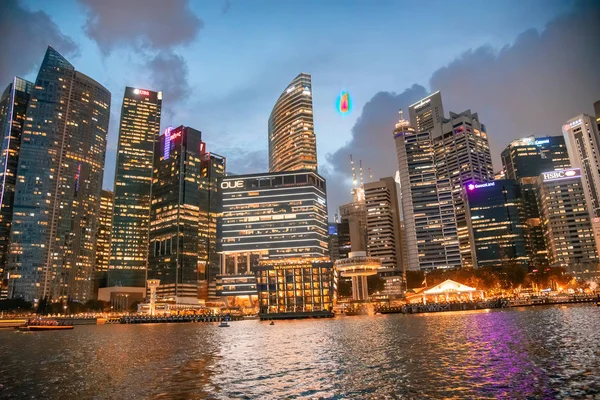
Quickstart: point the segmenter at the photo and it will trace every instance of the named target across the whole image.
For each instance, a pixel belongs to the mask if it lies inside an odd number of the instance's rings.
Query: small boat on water
[[[269,325],[274,325],[274,321],[271,321]]]
[[[28,321],[25,325],[19,326],[15,328],[19,331],[46,331],[67,330],[71,330],[75,328],[71,325],[64,325],[55,320],[38,320],[36,321]]]
[[[219,325],[217,326],[220,327],[230,327],[230,324],[229,326],[228,321],[221,321]]]

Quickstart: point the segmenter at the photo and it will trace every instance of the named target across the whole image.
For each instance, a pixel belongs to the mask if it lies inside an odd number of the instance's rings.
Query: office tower
[[[1,141],[0,156],[0,299],[6,298],[8,294],[8,278],[5,269],[8,260],[11,228],[12,224],[14,196],[22,131],[24,126],[27,108],[34,84],[16,76],[5,90],[0,99],[0,137]]]
[[[339,244],[337,226],[337,222],[328,222],[328,247],[331,260],[334,261],[340,258],[339,248]]]
[[[572,167],[580,169],[582,183],[588,211],[590,215],[591,220],[597,247],[600,248],[600,136],[595,118],[585,114],[582,114],[569,120],[563,127],[563,133],[567,145]]]
[[[292,81],[280,96],[272,110],[268,124],[269,152],[269,172],[275,172],[306,170],[317,171],[316,137],[314,132],[311,75],[302,72]]]
[[[385,279],[385,290],[387,294],[401,294],[404,275],[400,226],[400,213],[398,205],[398,195],[395,180],[391,177],[387,177],[375,182],[364,183],[366,209],[367,241],[367,254],[372,257],[380,258],[382,267],[379,271],[379,276]]]
[[[490,150],[485,127],[479,120],[477,113],[467,110],[459,114],[450,112],[450,118],[443,120],[442,129],[443,135],[433,138],[434,157],[437,173],[438,187],[448,187],[451,191],[461,256],[462,266],[468,268],[473,266],[471,248],[466,216],[465,197],[465,188],[467,184],[477,184],[492,181],[494,177]]]
[[[467,184],[468,222],[471,235],[474,258],[473,263],[477,268],[488,267],[500,268],[507,266],[527,266],[529,262],[526,246],[525,234],[526,226],[524,219],[523,203],[518,182],[514,180],[500,180],[481,184]]]
[[[296,257],[323,257],[328,255],[328,234],[325,180],[314,172],[307,171],[254,174],[224,177],[220,183],[223,197],[222,215],[219,227],[222,254],[221,265],[223,274],[250,272],[253,267],[257,266],[259,257],[277,258]]]
[[[22,135],[15,195],[9,266],[11,272],[10,295],[31,301],[46,298],[55,301],[71,300],[84,302],[93,297],[93,273],[96,255],[95,236],[97,230],[111,99],[110,92],[92,79],[79,72],[53,48],[49,47],[42,63],[32,91]]]
[[[108,274],[108,287],[130,287],[145,288],[148,248],[150,204],[154,151],[154,147],[159,135],[162,101],[162,92],[126,87],[121,112],[116,170],[115,179],[113,229],[110,264]]]
[[[198,282],[205,278],[208,255],[208,211],[202,203],[201,191],[206,190],[203,186],[202,164],[205,154],[205,144],[201,139],[201,132],[189,127],[180,126],[176,128],[168,127],[160,137],[154,152],[154,170],[152,184],[152,196],[150,218],[150,246],[147,278],[160,280],[156,295],[161,299],[174,298],[176,303],[197,303],[198,295]]]
[[[260,319],[290,318],[290,314],[299,318],[313,316],[333,317],[333,305],[336,288],[336,279],[333,265],[327,257],[317,257],[315,258],[286,258],[274,260],[265,259],[260,261],[256,269],[259,310]]]
[[[442,127],[444,116],[442,102],[441,93],[438,91],[409,106],[409,118],[417,132],[429,132],[432,137],[435,138],[442,135]]]
[[[406,251],[405,267],[410,270],[428,270],[442,268],[457,268],[461,266],[461,262],[451,192],[446,184],[438,187],[432,139],[430,132],[418,132],[409,125],[408,121],[404,120],[401,113],[401,117],[394,130],[394,137],[398,161],[400,183],[401,205],[403,214],[404,230],[403,240]]]
[[[339,259],[348,257],[348,254],[351,250],[350,230],[348,221],[341,222],[329,222],[329,247],[330,259],[334,262]]]
[[[339,207],[341,221],[347,224],[349,232],[351,248],[351,251],[367,251],[367,212],[363,187],[354,187],[351,192],[353,200],[351,203],[344,204]]]
[[[96,252],[95,275],[95,293],[97,293],[99,287],[103,287],[106,286],[106,275],[108,270],[110,257],[110,248],[112,228],[113,198],[114,200],[113,192],[106,190],[101,190],[100,205],[98,217],[98,226],[96,234]]]
[[[551,267],[564,267],[569,272],[579,272],[594,268],[598,262],[597,248],[586,203],[585,188],[580,168],[567,169],[569,170],[543,172],[538,179],[538,192],[541,218],[548,252],[548,259]]]
[[[600,131],[600,100],[594,103],[594,108],[596,120],[598,128],[599,133]]]

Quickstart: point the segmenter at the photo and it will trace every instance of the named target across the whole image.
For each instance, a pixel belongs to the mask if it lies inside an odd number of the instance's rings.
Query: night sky
[[[6,86],[14,74],[34,81],[47,45],[52,45],[82,72],[97,80],[112,92],[112,108],[104,186],[112,190],[121,104],[125,86],[164,91],[162,127],[185,125],[201,130],[209,151],[227,156],[229,173],[263,172],[268,169],[267,123],[271,108],[288,83],[300,72],[312,73],[319,170],[328,180],[329,211],[332,216],[339,204],[350,201],[351,179],[349,153],[373,171],[374,178],[394,175],[397,165],[392,134],[398,108],[404,108],[433,91],[441,90],[446,114],[470,109],[478,113],[490,136],[495,171],[501,169],[499,153],[513,139],[529,135],[560,135],[563,122],[580,113],[593,113],[593,102],[600,99],[600,2],[544,0],[494,1],[302,1],[71,0],[57,1],[29,0],[4,0],[0,2],[0,85]],[[343,117],[336,112],[336,98],[343,89],[351,92],[354,110]]]

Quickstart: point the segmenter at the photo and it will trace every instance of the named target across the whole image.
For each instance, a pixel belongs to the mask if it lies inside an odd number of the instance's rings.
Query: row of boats
[[[65,324],[55,320],[44,320],[39,319],[35,320],[29,320],[23,325],[14,328],[19,331],[46,331],[67,330],[71,330],[75,327],[72,325]]]

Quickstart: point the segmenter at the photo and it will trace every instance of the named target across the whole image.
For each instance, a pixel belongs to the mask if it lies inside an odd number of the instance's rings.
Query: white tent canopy
[[[449,279],[437,285],[427,289],[423,293],[427,295],[440,295],[448,293],[462,293],[477,292],[478,290],[460,283],[456,282]]]

